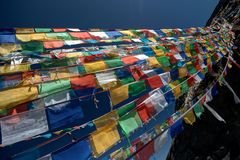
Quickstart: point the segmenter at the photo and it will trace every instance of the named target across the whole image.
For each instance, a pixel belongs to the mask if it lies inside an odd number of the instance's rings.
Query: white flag
[[[7,145],[15,143],[26,139],[48,131],[48,124],[46,115],[45,110],[45,108],[40,109],[32,110],[15,115],[2,118],[0,121],[1,126],[2,142],[3,145]]]
[[[214,117],[220,121],[221,121],[225,123],[226,123],[224,119],[212,108],[205,102],[204,105],[213,115]]]

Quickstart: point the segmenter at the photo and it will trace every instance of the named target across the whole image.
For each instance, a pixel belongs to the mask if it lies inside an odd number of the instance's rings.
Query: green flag
[[[45,96],[55,93],[65,90],[70,89],[71,87],[70,80],[68,79],[59,79],[61,80],[51,81],[53,82],[42,83],[38,85],[38,89],[40,97],[41,96]]]
[[[71,40],[72,39],[70,35],[68,33],[64,32],[65,33],[46,33],[46,35],[47,37],[59,40]]]
[[[120,79],[120,83],[123,85],[133,82],[134,82],[134,78],[131,76],[128,77]]]
[[[199,102],[194,108],[195,115],[196,115],[199,119],[204,111],[204,107],[202,105],[201,106]]]
[[[195,56],[197,54],[193,43],[191,43],[190,46],[190,50],[192,55]]]
[[[55,67],[68,66],[68,59],[66,58],[62,58],[64,59],[57,59],[50,61],[41,62],[40,64],[42,69]]]
[[[114,58],[116,59],[104,60],[104,61],[107,65],[109,68],[120,67],[118,66],[123,66],[123,63],[120,58]]]
[[[191,64],[187,64],[187,68],[188,72],[192,75],[196,73],[197,71],[192,63]]]
[[[42,42],[32,41],[30,42],[22,43],[21,46],[23,51],[28,51],[39,52],[43,52],[44,50],[43,43]]]
[[[182,93],[185,93],[189,91],[189,87],[187,81],[183,81],[185,82],[181,83],[181,89]]]
[[[86,72],[84,66],[77,66],[78,72],[80,74],[85,74]]]
[[[118,109],[117,108],[117,113],[119,117],[122,117],[123,116],[130,111],[135,108],[135,102],[133,102],[131,103],[126,105]]]
[[[51,32],[53,30],[50,28],[35,28],[35,31],[39,33],[42,32],[46,33],[47,32]]]
[[[119,123],[119,124],[121,127],[123,131],[127,136],[133,131],[140,127],[142,124],[142,122],[137,112],[136,111],[132,111],[132,112],[120,118]]]
[[[170,61],[169,57],[165,56],[159,56],[161,57],[156,57],[158,62],[163,66],[165,67],[169,67],[170,65]]]
[[[129,95],[132,96],[136,96],[140,94],[146,90],[145,82],[146,81],[142,80],[140,81],[139,81],[135,83],[129,85]]]

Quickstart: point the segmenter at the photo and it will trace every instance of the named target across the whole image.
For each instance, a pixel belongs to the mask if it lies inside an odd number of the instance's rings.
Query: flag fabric
[[[203,97],[198,96],[194,97],[194,102],[201,100],[201,103],[195,104],[194,108],[187,112],[180,112],[176,106],[176,99],[185,94],[193,87],[201,82],[208,72],[214,72],[213,68],[230,49],[232,42],[232,32],[213,34],[212,28],[192,28],[184,29],[170,29],[152,30],[148,29],[134,30],[103,30],[99,29],[87,30],[82,30],[78,28],[24,28],[0,29],[0,54],[2,63],[0,67],[0,124],[1,133],[0,138],[2,146],[0,150],[4,159],[51,159],[55,160],[68,159],[110,159],[114,157],[126,159],[136,152],[135,158],[142,159],[155,159],[165,144],[165,140],[169,141],[183,130],[182,121],[193,126],[196,118],[200,118],[205,109],[201,106],[204,102],[206,107],[218,120],[225,121],[214,111],[206,103],[212,100],[217,93],[216,88],[212,87]],[[168,132],[163,132],[161,138],[155,138],[165,127],[169,128]],[[11,144],[11,154],[7,148]],[[153,133],[147,133],[149,128]]]

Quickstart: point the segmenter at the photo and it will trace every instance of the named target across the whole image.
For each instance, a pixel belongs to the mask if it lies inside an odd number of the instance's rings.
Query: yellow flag
[[[96,131],[91,134],[90,138],[90,142],[93,149],[93,153],[95,157],[97,157],[102,153],[104,152],[119,141],[120,140],[120,136],[117,129],[116,124],[112,123],[113,124],[109,123],[110,124],[106,124],[103,128],[102,126],[101,129]]]
[[[104,61],[96,61],[98,62],[85,63],[84,66],[87,73],[95,72],[98,71],[105,70],[107,67]]]
[[[207,45],[206,49],[207,47],[207,50],[212,51],[215,49]]]
[[[185,53],[187,57],[191,57],[190,44],[186,44],[185,47]]]
[[[192,125],[193,125],[193,124],[196,120],[193,110],[190,110],[184,117],[185,124],[186,123]]]
[[[113,105],[115,105],[127,99],[128,99],[128,85],[126,85],[110,90],[110,95],[112,102]]]
[[[178,68],[179,74],[179,78],[183,78],[187,76],[188,72],[186,67],[180,67]]]
[[[67,72],[62,71],[64,72],[60,72],[50,73],[51,80],[55,80],[64,78],[68,78],[72,76],[74,76],[74,74],[70,75],[72,74],[66,71]]]
[[[99,85],[101,86],[103,90],[109,90],[109,89],[114,87],[117,86],[117,82],[115,80],[114,82],[110,82],[105,84]]]
[[[35,33],[34,28],[15,28],[17,34],[18,33],[34,33],[34,31]]]
[[[20,45],[12,44],[1,44],[0,47],[0,55],[5,55],[10,53],[14,51],[20,50],[21,49]]]
[[[156,57],[149,57],[147,60],[149,64],[149,66],[154,67],[160,67],[161,66],[157,60]]]
[[[67,53],[66,56],[67,58],[78,57],[82,57],[83,55],[83,53],[81,52],[70,52],[72,53]]]
[[[171,36],[171,31],[168,29],[161,29],[161,31],[165,33],[167,36]]]
[[[23,42],[34,41],[34,40],[39,41],[46,40],[50,40],[50,38],[47,38],[45,34],[46,33],[33,33],[31,34],[16,34],[17,39]]]
[[[119,32],[121,32],[121,33],[125,35],[134,37],[135,35],[129,30],[124,30]]]
[[[147,39],[155,43],[158,42],[152,37],[151,37]]]
[[[209,66],[212,62],[211,61],[211,57],[209,55],[207,58],[207,63]]]
[[[43,33],[34,33],[36,34],[31,34],[31,39],[32,41],[37,40],[35,41],[47,40],[47,38],[45,34]]]
[[[16,34],[16,38],[21,41],[23,42],[27,42],[31,41],[31,34]]]
[[[0,69],[0,73],[5,73],[18,72],[22,72],[30,70],[29,69],[29,64],[19,64],[17,65],[9,65],[1,66]]]
[[[164,51],[161,49],[157,49],[153,47],[152,48],[154,52],[157,56],[163,56],[164,55]]]
[[[22,82],[22,86],[26,85],[30,85],[35,83],[39,83],[42,82],[42,79],[40,75],[35,74],[34,76],[28,77],[24,77],[23,81]]]
[[[110,154],[110,158],[116,160],[124,160],[128,158],[126,157],[128,157],[126,152],[122,149],[120,149]]]
[[[0,92],[0,109],[9,109],[14,107],[20,104],[25,103],[32,100],[36,99],[38,95],[38,91],[37,87],[33,86],[35,87],[23,87],[17,88],[6,90]]]
[[[111,112],[110,112],[102,116],[101,117],[94,120],[93,121],[97,129],[97,130],[101,130],[103,128],[108,124],[113,124],[117,125],[117,122],[118,118],[119,118],[117,113],[115,112],[117,111],[113,111]]]
[[[181,89],[180,84],[179,86],[176,80],[175,82],[173,82],[169,84],[172,89],[173,92],[175,97],[178,98],[181,94]]]
[[[227,54],[226,50],[223,50],[225,49],[221,47],[219,50],[222,51],[220,52],[224,54],[222,55],[226,55]]]

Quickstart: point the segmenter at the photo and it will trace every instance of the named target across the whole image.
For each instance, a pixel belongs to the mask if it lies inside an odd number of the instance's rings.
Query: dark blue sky
[[[155,29],[162,28],[172,28],[176,27],[183,28],[193,26],[204,26],[206,22],[212,13],[219,0],[0,0],[0,28],[7,27],[61,27],[96,28],[151,28]]]

